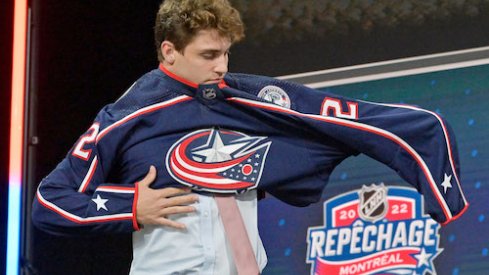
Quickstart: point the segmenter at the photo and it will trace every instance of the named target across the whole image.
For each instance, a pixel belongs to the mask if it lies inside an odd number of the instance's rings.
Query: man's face
[[[228,55],[231,42],[229,38],[221,36],[216,30],[201,30],[197,33],[192,41],[180,52],[174,50],[174,62],[167,69],[177,75],[197,84],[207,84],[219,82],[224,76],[228,69]]]

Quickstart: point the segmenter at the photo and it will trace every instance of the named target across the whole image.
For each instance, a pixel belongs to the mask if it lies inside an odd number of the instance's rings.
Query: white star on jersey
[[[451,180],[452,176],[453,175],[448,176],[445,172],[444,177],[444,179],[442,183],[441,184],[442,187],[444,187],[444,193],[446,194],[448,188],[452,188]]]
[[[431,258],[432,254],[430,253],[426,253],[425,249],[423,248],[422,247],[420,254],[413,255],[418,261],[417,267],[421,267],[423,265],[430,266],[429,262],[427,261]]]
[[[92,199],[92,201],[96,203],[97,207],[97,211],[99,211],[101,208],[107,211],[108,211],[107,207],[105,206],[107,205],[105,205],[108,200],[109,199],[105,199],[101,198],[99,194],[97,194],[97,198],[96,199]]]
[[[226,145],[224,144],[220,135],[219,131],[215,131],[215,135],[214,139],[210,148],[206,148],[209,144],[204,145],[197,148],[193,153],[194,154],[204,156],[205,158],[204,163],[210,163],[226,161],[233,159],[231,155],[244,146],[250,142],[244,142]],[[212,138],[212,135],[209,136],[209,142]],[[205,148],[207,149],[200,149]]]

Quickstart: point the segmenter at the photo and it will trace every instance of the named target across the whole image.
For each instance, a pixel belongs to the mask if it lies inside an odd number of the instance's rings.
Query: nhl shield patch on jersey
[[[308,246],[306,262],[312,264],[310,274],[327,275],[370,274],[374,275],[393,274],[436,274],[433,260],[444,250],[439,247],[440,237],[439,233],[440,225],[423,212],[423,199],[415,189],[402,187],[388,187],[381,185],[363,186],[361,190],[343,194],[324,202],[324,226],[309,227],[307,240]]]
[[[251,136],[235,131],[214,128],[195,131],[183,137],[173,144],[166,156],[166,167],[170,175],[177,181],[195,189],[220,193],[237,193],[255,188],[259,183],[264,167],[267,155],[271,142],[267,137]]]

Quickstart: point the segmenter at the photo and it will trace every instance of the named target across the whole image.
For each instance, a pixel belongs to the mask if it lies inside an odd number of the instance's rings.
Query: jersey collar
[[[171,78],[183,84],[192,88],[196,89],[198,88],[198,84],[188,80],[175,74],[170,71],[161,63],[159,65],[159,69],[165,74]]]

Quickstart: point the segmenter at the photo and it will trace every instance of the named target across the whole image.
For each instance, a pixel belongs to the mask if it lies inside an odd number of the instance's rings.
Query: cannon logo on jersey
[[[311,274],[318,275],[385,274],[436,274],[432,261],[444,250],[439,247],[439,232],[440,225],[423,212],[423,199],[415,189],[400,187],[386,187],[382,185],[363,186],[361,190],[346,193],[324,202],[324,226],[309,227],[307,236],[308,249],[306,262],[311,264]]]
[[[166,166],[169,173],[174,179],[183,184],[198,189],[215,192],[228,193],[239,192],[255,188],[259,183],[271,142],[265,137],[252,137],[239,132],[214,128],[195,131],[185,136],[173,144],[166,157]]]

